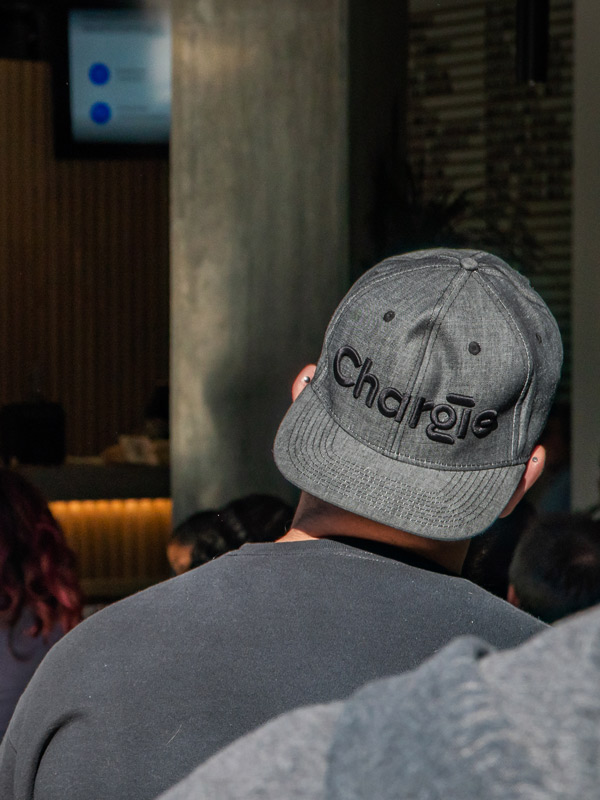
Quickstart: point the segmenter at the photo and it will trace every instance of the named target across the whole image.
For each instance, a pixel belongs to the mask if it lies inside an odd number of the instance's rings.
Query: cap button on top
[[[477,269],[479,265],[475,258],[468,257],[460,259],[460,263],[463,268],[469,271],[472,271]]]

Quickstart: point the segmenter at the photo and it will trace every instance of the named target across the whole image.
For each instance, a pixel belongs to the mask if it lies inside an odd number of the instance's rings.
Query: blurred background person
[[[580,514],[574,515],[556,513],[540,516],[523,534],[517,546],[509,571],[509,585],[507,598],[511,603],[548,623],[553,623],[561,618],[600,603],[600,522]]]
[[[178,575],[203,564],[231,550],[238,548],[247,542],[272,542],[284,535],[291,521],[294,509],[286,503],[273,495],[253,494],[233,501],[219,510],[208,510],[196,512],[175,528],[167,547],[167,555],[173,572]]]
[[[38,490],[17,473],[3,468],[0,472],[0,740],[4,733],[18,699],[36,668],[46,653],[60,637],[71,629],[81,620],[83,598],[75,571],[75,556],[66,544],[62,531]]]
[[[536,509],[528,499],[524,497],[509,516],[499,518],[485,531],[471,540],[461,575],[495,595],[503,599],[507,598],[509,583],[509,569],[516,547],[525,528],[531,525],[536,517]]]
[[[214,510],[204,510],[195,513],[187,518],[174,529],[167,545],[167,556],[172,570],[175,575],[179,575],[227,551],[227,544],[218,527],[218,512]]]

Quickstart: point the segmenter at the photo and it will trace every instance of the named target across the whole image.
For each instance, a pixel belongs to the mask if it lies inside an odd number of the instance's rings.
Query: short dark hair
[[[497,519],[486,531],[471,539],[461,574],[465,578],[480,586],[496,596],[506,599],[509,585],[509,569],[517,545],[524,530],[531,525],[536,516],[535,507],[525,498],[520,501],[512,513],[506,517]]]
[[[556,514],[541,515],[524,533],[516,549],[509,571],[509,577],[519,601],[520,607],[548,623],[552,623],[563,617],[596,604],[600,602],[600,522],[579,514]]]
[[[293,514],[293,508],[279,498],[269,495],[254,494],[233,501],[219,510],[208,510],[196,512],[175,528],[171,536],[171,541],[186,545],[192,545],[190,569],[201,565],[231,550],[236,549],[247,542],[271,542],[283,536]]]
[[[215,510],[205,510],[196,512],[182,522],[173,530],[170,540],[183,545],[192,545],[190,560],[190,569],[201,565],[232,549],[219,524],[219,513]]]
[[[291,521],[293,514],[293,508],[278,497],[264,494],[252,494],[232,501],[218,512],[222,526],[226,530],[228,539],[237,546],[247,542],[271,542],[284,535]]]

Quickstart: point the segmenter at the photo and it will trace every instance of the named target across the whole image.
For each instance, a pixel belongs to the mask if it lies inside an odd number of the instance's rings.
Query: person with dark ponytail
[[[43,657],[62,635],[72,629],[82,618],[83,597],[75,571],[75,555],[67,545],[62,531],[41,494],[32,485],[16,472],[2,468],[0,472],[0,739],[2,738],[19,697]]]

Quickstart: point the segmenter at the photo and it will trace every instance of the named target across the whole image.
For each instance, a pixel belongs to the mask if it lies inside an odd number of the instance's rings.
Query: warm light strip
[[[77,554],[81,579],[139,579],[143,582],[150,582],[167,577],[169,573],[165,550],[171,527],[172,500],[163,498],[153,499],[55,501],[49,504],[52,512],[63,528],[68,543]]]

